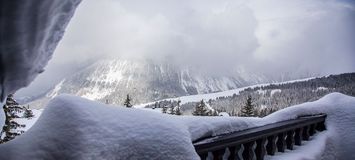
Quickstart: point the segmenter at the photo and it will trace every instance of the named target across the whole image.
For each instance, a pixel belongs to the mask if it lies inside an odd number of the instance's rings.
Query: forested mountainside
[[[254,109],[255,115],[261,117],[283,108],[294,105],[317,100],[329,93],[334,92],[338,92],[352,96],[355,96],[355,73],[344,73],[346,74],[333,75],[311,79],[303,81],[299,81],[288,83],[279,83],[249,87],[241,90],[231,95],[226,95],[211,99],[201,98],[205,100],[210,107],[220,112],[226,112],[234,116],[238,116],[241,114],[241,110],[246,103],[248,97],[251,96]],[[164,100],[144,106],[148,108],[169,106],[177,104],[178,98],[174,100]],[[191,112],[198,102],[187,102],[181,105],[181,109],[184,114],[191,114]]]

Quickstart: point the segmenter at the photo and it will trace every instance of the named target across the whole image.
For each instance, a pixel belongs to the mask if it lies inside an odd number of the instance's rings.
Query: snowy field
[[[293,151],[288,151],[284,154],[267,157],[267,159],[355,159],[354,149],[355,139],[351,138],[355,136],[355,127],[353,123],[355,119],[355,98],[338,93],[332,93],[317,101],[290,107],[276,112],[264,118],[217,117],[174,116],[139,109],[109,106],[104,104],[69,95],[61,95],[52,100],[32,128],[16,139],[0,146],[0,159],[126,159],[199,159],[193,148],[192,141],[204,137],[214,136],[240,130],[296,118],[303,115],[324,113],[328,115],[326,122],[327,131],[322,132],[311,141]]]

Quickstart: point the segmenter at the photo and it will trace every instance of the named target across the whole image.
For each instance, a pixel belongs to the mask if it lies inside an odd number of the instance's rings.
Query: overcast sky
[[[152,59],[158,62],[168,59],[177,64],[202,66],[213,72],[218,72],[232,68],[245,68],[250,71],[268,74],[290,72],[308,72],[321,75],[333,73],[351,72],[355,71],[355,2],[350,0],[270,0],[264,1],[256,0],[121,0],[83,0],[70,23],[64,37],[58,46],[53,57],[43,74],[39,76],[29,89],[21,91],[28,94],[34,90],[47,88],[57,82],[65,76],[71,74],[99,57],[107,57],[137,59],[137,58]]]

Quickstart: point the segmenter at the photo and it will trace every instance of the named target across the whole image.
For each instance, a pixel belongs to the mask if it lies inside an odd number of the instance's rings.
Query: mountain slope
[[[259,83],[268,82],[272,81],[264,76],[248,73],[242,70],[235,71],[231,74],[227,76],[213,76],[200,72],[196,69],[187,66],[182,68],[166,63],[162,63],[158,64],[147,60],[140,60],[132,61],[126,60],[115,59],[111,60],[100,60],[81,71],[65,79],[58,84],[43,98],[33,104],[40,105],[59,94],[66,93],[75,95],[94,100],[105,102],[112,104],[121,104],[126,94],[130,94],[133,98],[133,104],[144,103],[172,97],[201,94],[228,90]]]

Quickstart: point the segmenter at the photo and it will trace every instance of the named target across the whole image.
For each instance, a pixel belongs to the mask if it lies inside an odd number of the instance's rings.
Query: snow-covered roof
[[[326,124],[327,130],[308,143],[313,149],[301,154],[296,151],[289,151],[285,154],[270,158],[297,159],[319,159],[323,156],[327,159],[355,159],[353,151],[355,142],[354,135],[355,126],[352,124],[355,119],[355,98],[337,93],[333,93],[319,100],[283,109],[263,118],[219,117],[176,116],[157,113],[138,109],[113,106],[91,101],[78,97],[66,95],[58,96],[49,103],[36,124],[25,133],[14,140],[0,146],[0,159],[125,159],[199,159],[191,142],[204,137],[214,136],[240,130],[295,118],[299,116],[323,113],[327,114]],[[307,148],[308,144],[298,149]]]

